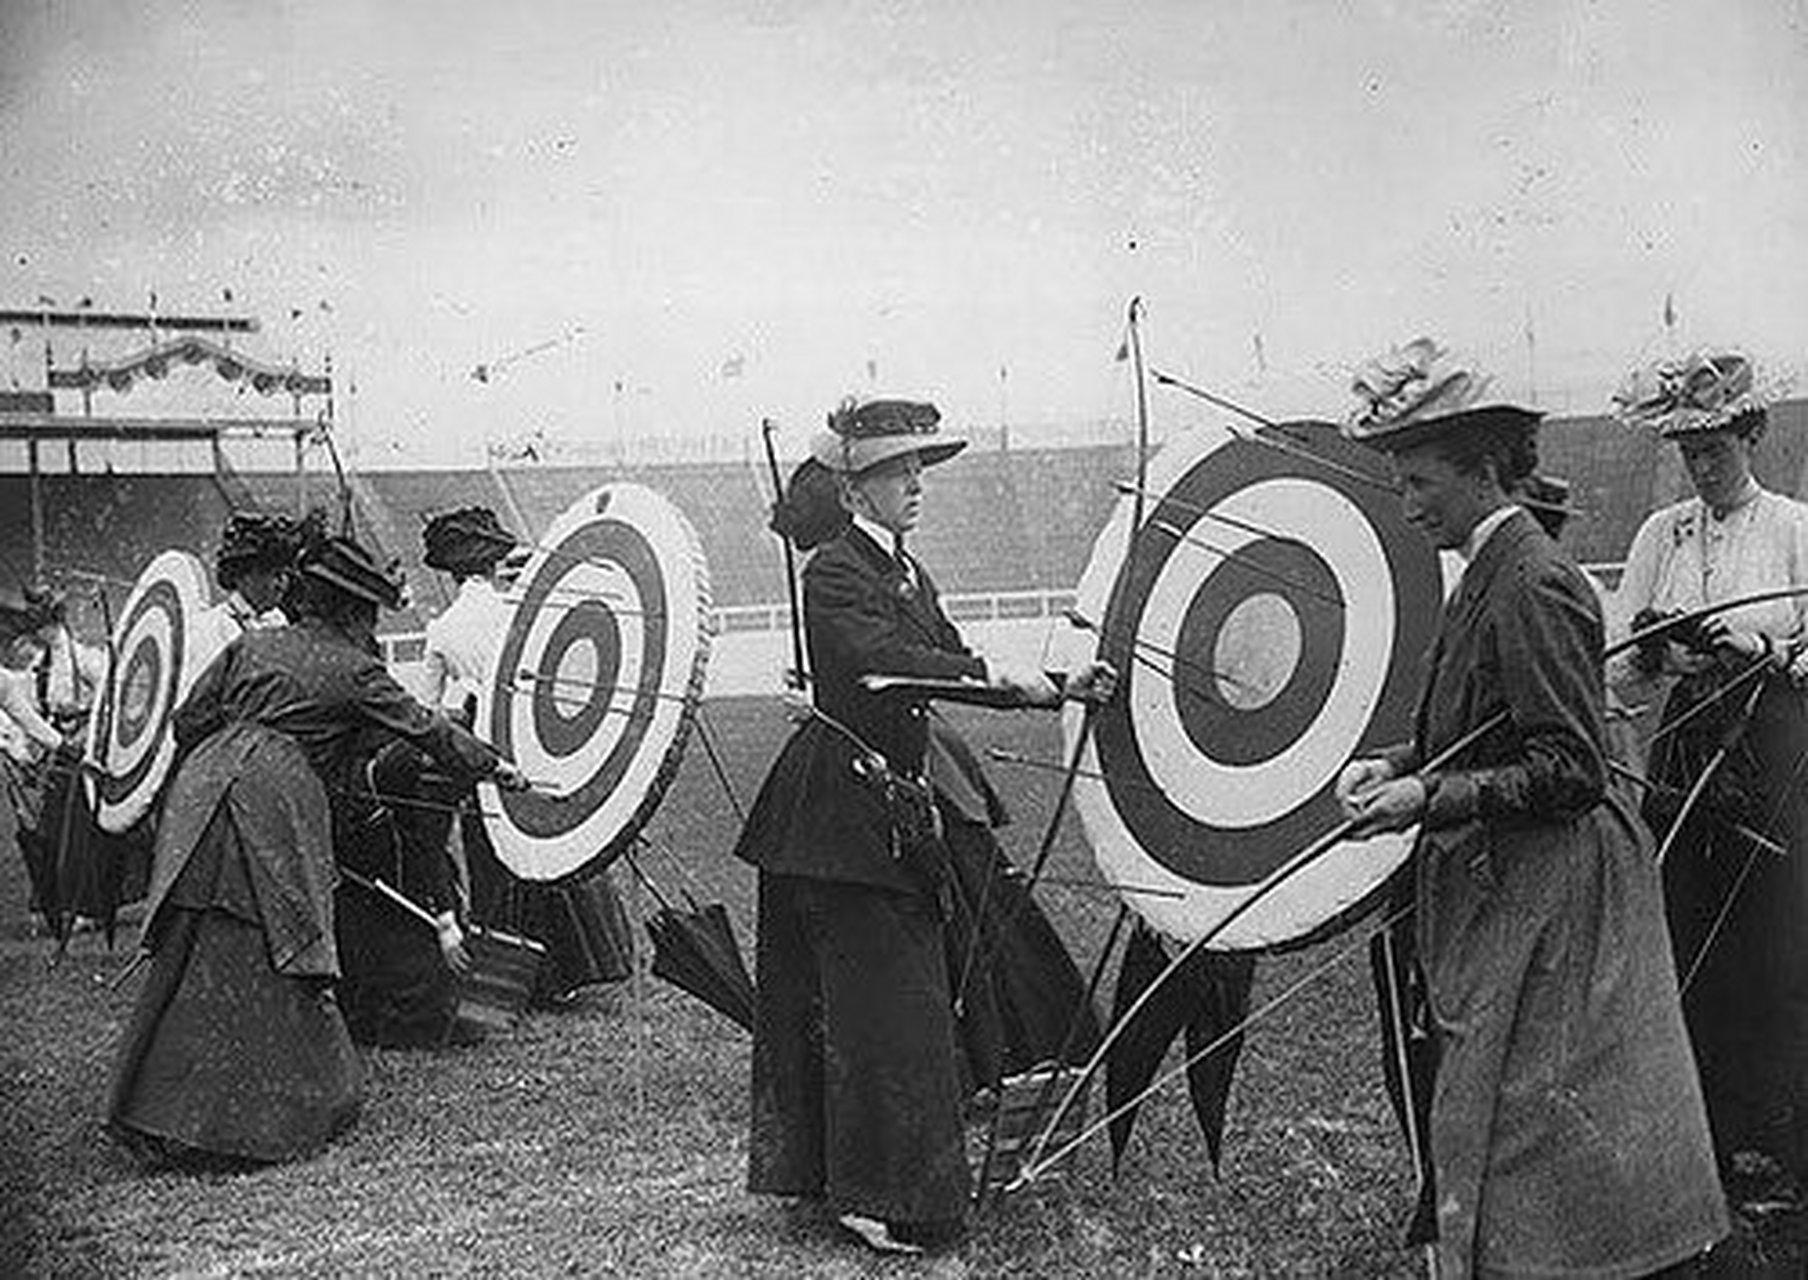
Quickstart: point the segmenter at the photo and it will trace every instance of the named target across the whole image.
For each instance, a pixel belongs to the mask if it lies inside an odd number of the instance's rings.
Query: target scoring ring
[[[1336,673],[1327,697],[1287,748],[1256,764],[1228,763],[1186,732],[1180,682],[1167,680],[1137,663],[1131,682],[1132,730],[1154,783],[1181,811],[1198,823],[1224,828],[1250,828],[1277,820],[1322,786],[1347,760],[1380,695],[1392,645],[1394,599],[1385,555],[1368,521],[1342,493],[1300,480],[1271,480],[1245,487],[1219,506],[1219,513],[1262,525],[1285,513],[1289,529],[1326,558],[1349,603],[1339,610],[1345,642],[1327,663]],[[1195,557],[1216,558],[1213,553],[1183,543],[1168,560],[1150,593],[1144,617],[1152,620],[1147,645],[1182,655],[1181,624],[1204,585],[1191,572]],[[1229,526],[1211,542],[1233,556],[1258,535]],[[1295,619],[1306,625],[1310,612],[1334,610],[1329,602],[1311,596],[1290,606]]]
[[[1094,713],[1075,802],[1102,874],[1125,889],[1127,903],[1162,932],[1186,940],[1205,936],[1282,863],[1334,827],[1340,816],[1331,787],[1348,758],[1408,736],[1421,658],[1429,647],[1441,597],[1436,554],[1405,521],[1378,459],[1323,424],[1292,424],[1282,450],[1252,440],[1198,435],[1170,444],[1154,459],[1145,489],[1154,505],[1127,558],[1133,502],[1123,501],[1100,536],[1077,596],[1082,614],[1103,620],[1103,653],[1127,673],[1117,700]],[[1230,923],[1210,944],[1224,950],[1275,949],[1309,942],[1367,902],[1410,850],[1410,832],[1346,842]],[[1070,751],[1087,717],[1070,707],[1063,722]],[[1299,457],[1302,442],[1330,466]]]
[[[100,827],[114,834],[125,832],[149,811],[161,790],[174,759],[173,716],[195,679],[225,643],[205,622],[210,590],[206,569],[196,557],[184,551],[168,550],[155,557],[138,578],[109,639],[114,660],[89,727],[84,759],[95,768],[87,783]]]
[[[524,569],[506,636],[480,699],[479,720],[499,749],[539,785],[530,792],[484,791],[490,833],[499,857],[515,874],[537,882],[561,879],[607,863],[643,825],[670,779],[689,728],[707,657],[708,576],[696,535],[675,507],[651,489],[626,484],[605,487],[578,500],[555,522]]]

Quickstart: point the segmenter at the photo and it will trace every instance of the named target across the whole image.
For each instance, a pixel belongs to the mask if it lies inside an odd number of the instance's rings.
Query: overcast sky
[[[1125,366],[1113,362],[1130,297],[1144,298],[1150,362],[1275,414],[1340,413],[1350,365],[1423,330],[1479,353],[1509,390],[1559,410],[1596,411],[1629,361],[1664,344],[1663,300],[1674,293],[1677,341],[1736,340],[1777,370],[1799,370],[1808,351],[1808,10],[1800,0],[1486,2],[1478,0],[911,3],[643,0],[310,0],[299,2],[0,0],[0,306],[92,297],[98,307],[249,312],[264,322],[248,351],[315,364],[328,349],[356,387],[349,423],[370,460],[477,462],[489,437],[753,432],[762,414],[803,436],[842,393],[879,388],[935,397],[954,427],[1122,417],[1133,411]],[[1183,409],[1160,391],[1156,417]]]

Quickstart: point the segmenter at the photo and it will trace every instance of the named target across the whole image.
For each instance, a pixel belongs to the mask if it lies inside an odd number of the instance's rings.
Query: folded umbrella
[[[628,865],[657,901],[659,907],[645,923],[653,946],[651,973],[689,993],[751,1032],[754,1024],[754,988],[724,905],[717,902],[701,907],[687,890],[684,895],[688,909],[677,908],[629,857]]]

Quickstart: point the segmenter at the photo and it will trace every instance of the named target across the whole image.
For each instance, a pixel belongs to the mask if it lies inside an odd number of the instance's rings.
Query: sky
[[[0,0],[0,306],[69,305],[255,315],[263,327],[242,348],[273,363],[334,361],[341,441],[367,465],[479,465],[488,447],[532,437],[588,448],[631,437],[754,437],[765,416],[798,448],[843,394],[899,393],[935,399],[954,431],[1009,427],[1022,443],[1135,411],[1129,363],[1114,360],[1135,297],[1149,364],[1275,416],[1340,416],[1351,367],[1392,344],[1426,332],[1475,355],[1504,391],[1560,412],[1597,413],[1629,364],[1676,345],[1731,341],[1786,378],[1808,358],[1808,5],[1799,0],[1518,0],[917,1],[307,0]],[[172,384],[105,401],[100,411],[140,413],[202,389]],[[0,338],[15,383],[42,381],[41,344]],[[1149,401],[1157,431],[1200,410],[1170,389]]]

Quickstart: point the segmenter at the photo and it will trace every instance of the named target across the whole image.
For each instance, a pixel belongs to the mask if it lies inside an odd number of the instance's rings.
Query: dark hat
[[[428,567],[458,573],[472,571],[485,572],[518,545],[518,538],[501,527],[495,512],[485,506],[471,506],[433,516],[423,529],[424,562]]]
[[[932,403],[892,398],[860,400],[849,396],[828,417],[828,432],[815,440],[812,451],[817,463],[834,472],[854,476],[881,463],[906,454],[917,454],[924,467],[946,461],[966,447],[967,440],[939,438],[940,412]]]
[[[41,581],[25,586],[23,593],[23,603],[32,629],[63,623],[67,614],[67,600],[64,592]]]
[[[18,637],[37,631],[39,625],[32,610],[28,606],[0,600],[0,646],[11,644]]]
[[[372,553],[347,535],[329,535],[317,539],[304,549],[300,557],[299,572],[304,577],[331,587],[347,595],[390,609],[401,608],[404,598],[404,581],[397,560],[381,566]]]
[[[230,590],[245,572],[282,569],[292,566],[301,542],[301,534],[296,522],[286,516],[252,512],[232,512],[225,525],[215,560],[216,575],[222,586]]]
[[[1486,394],[1493,380],[1430,338],[1421,337],[1365,362],[1353,375],[1351,387],[1358,400],[1345,422],[1345,436],[1391,453],[1409,450],[1461,430],[1527,427],[1543,418],[1542,412],[1491,399]]]

